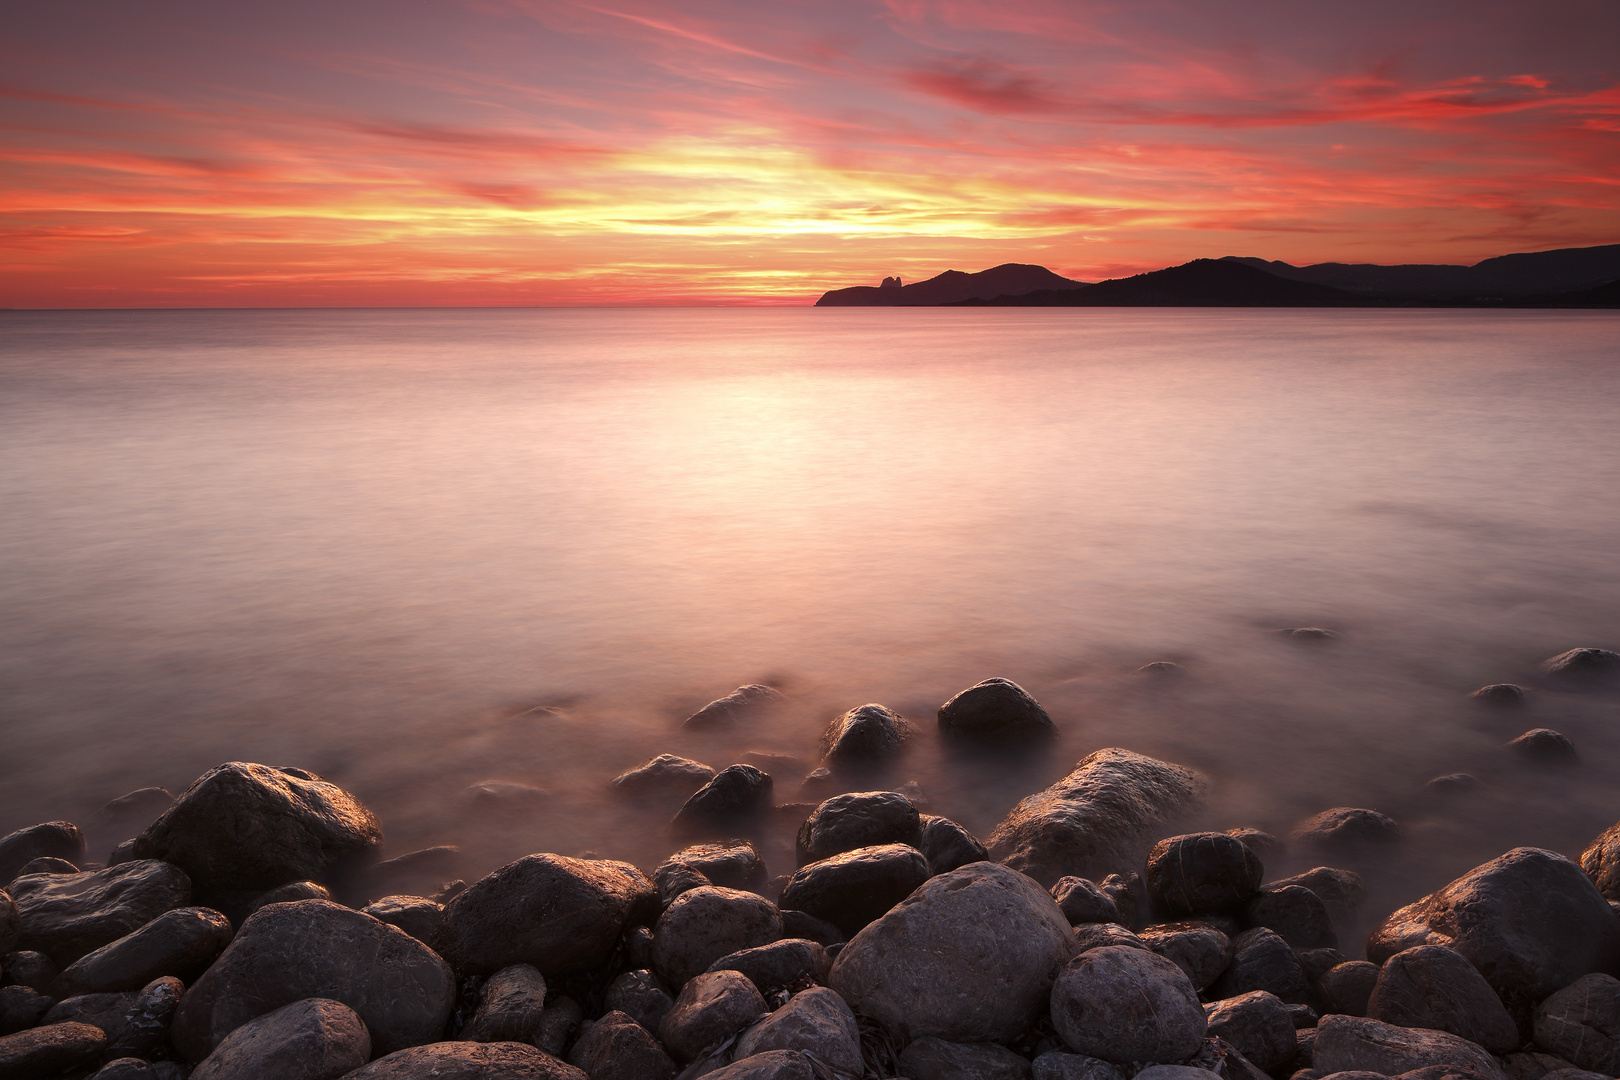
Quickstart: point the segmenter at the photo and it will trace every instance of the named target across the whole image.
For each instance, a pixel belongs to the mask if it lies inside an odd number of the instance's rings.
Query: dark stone
[[[1104,749],[1087,756],[1069,775],[1043,791],[1023,799],[999,825],[988,841],[991,857],[1049,887],[1064,875],[1097,880],[1108,873],[1130,873],[1141,861],[1154,835],[1201,804],[1205,783],[1188,769],[1119,749]]]
[[[911,731],[911,725],[903,718],[880,704],[867,704],[846,712],[831,723],[823,736],[822,745],[824,759],[832,768],[840,770],[870,768],[882,765],[896,758]]]
[[[1332,968],[1345,962],[1345,956],[1336,948],[1295,949],[1295,954],[1308,981],[1313,985]]]
[[[621,973],[608,988],[604,1001],[606,1010],[622,1012],[650,1031],[656,1031],[665,1015],[673,1005],[673,998],[664,985],[650,970],[638,970]]]
[[[453,898],[445,907],[441,951],[462,974],[489,974],[513,963],[527,963],[549,976],[586,971],[607,960],[626,926],[648,922],[655,905],[652,883],[636,868],[623,862],[572,859],[550,854],[530,855],[495,870]]]
[[[109,1057],[128,1056],[148,1058],[167,1056],[168,1036],[174,1014],[185,991],[185,985],[177,977],[165,976],[146,984],[134,997],[134,1002],[124,1015],[122,1031],[114,1037],[107,1053]]]
[[[1235,828],[1226,831],[1226,835],[1238,840],[1251,850],[1263,864],[1267,860],[1286,854],[1286,844],[1274,835],[1254,828]]]
[[[1428,790],[1438,795],[1453,796],[1468,794],[1479,790],[1481,782],[1477,777],[1466,773],[1454,773],[1433,778],[1425,785]]]
[[[1227,935],[1206,924],[1195,922],[1157,924],[1144,928],[1138,936],[1148,948],[1172,961],[1187,975],[1195,990],[1202,993],[1225,971],[1233,956],[1233,947]]]
[[[1620,654],[1600,648],[1579,648],[1569,650],[1544,662],[1541,668],[1552,680],[1566,686],[1586,686],[1605,683],[1620,678]]]
[[[1543,764],[1571,764],[1580,759],[1573,743],[1564,735],[1551,729],[1537,728],[1526,732],[1506,744],[1506,748],[1525,760]]]
[[[1534,1037],[1537,1044],[1582,1069],[1612,1077],[1620,1074],[1620,981],[1607,973],[1593,973],[1581,977],[1541,1002],[1534,1013]]]
[[[98,1028],[106,1034],[110,1042],[116,1042],[124,1032],[127,1016],[135,1004],[138,995],[134,992],[79,995],[59,1001],[48,1010],[41,1021],[42,1026],[72,1022],[88,1024]]]
[[[0,839],[0,886],[6,885],[18,876],[23,867],[34,860],[43,857],[55,857],[76,863],[84,858],[86,848],[83,835],[75,824],[64,821],[54,821],[40,824],[13,832]]]
[[[1049,891],[1072,926],[1088,923],[1119,923],[1119,912],[1113,900],[1087,879],[1067,876],[1060,879]]]
[[[736,970],[748,976],[763,994],[808,980],[824,984],[829,976],[832,961],[825,948],[816,942],[802,939],[785,939],[732,953],[715,961],[707,970]]]
[[[772,781],[769,775],[750,765],[730,765],[686,800],[672,822],[673,831],[686,834],[723,836],[740,827],[745,828],[753,826],[770,810],[772,803]]]
[[[987,861],[989,857],[985,846],[966,829],[955,821],[934,815],[920,815],[921,840],[918,846],[928,861],[932,873],[936,876],[975,862]]]
[[[248,918],[231,944],[182,999],[172,1027],[172,1042],[189,1060],[202,1060],[232,1031],[253,1018],[306,997],[326,997],[343,1002],[361,1016],[371,1033],[374,1051],[383,1054],[440,1038],[455,998],[455,979],[448,965],[423,943],[366,915],[326,901],[310,900],[268,906]]]
[[[1355,854],[1396,842],[1402,837],[1400,827],[1394,820],[1376,811],[1358,808],[1339,807],[1324,811],[1302,822],[1293,833],[1293,841],[1296,845]]]
[[[666,908],[679,896],[696,888],[712,886],[713,882],[703,874],[687,864],[678,862],[667,862],[657,868],[654,880],[661,909]]]
[[[43,1026],[0,1037],[0,1075],[10,1080],[32,1080],[52,1077],[71,1069],[89,1067],[98,1059],[107,1044],[107,1037],[101,1029],[82,1023],[62,1023]]]
[[[54,1002],[52,998],[24,985],[16,984],[0,987],[0,1035],[5,1035],[37,1025]]]
[[[1338,1015],[1323,1016],[1318,1028],[1313,1051],[1314,1068],[1327,1076],[1346,1071],[1368,1071],[1392,1077],[1431,1065],[1448,1065],[1473,1070],[1486,1080],[1505,1080],[1494,1057],[1478,1045],[1445,1032],[1405,1028],[1370,1019]]]
[[[842,1075],[859,1076],[865,1072],[856,1017],[839,995],[831,989],[817,986],[796,993],[785,1004],[747,1029],[739,1039],[734,1054],[739,1059],[774,1050],[793,1050],[811,1053]]]
[[[248,1077],[273,1077],[277,1080],[335,1080],[366,1064],[371,1054],[371,1038],[363,1021],[355,1012],[338,1001],[316,997],[297,1001],[258,1017],[235,1029],[192,1073],[190,1080],[241,1080]]]
[[[780,913],[783,921],[783,938],[812,940],[827,949],[847,941],[847,936],[831,923],[804,912],[791,909],[781,909]]]
[[[135,860],[134,849],[136,841],[133,837],[118,843],[109,854],[106,865],[112,866]]]
[[[1269,883],[1263,889],[1272,889],[1298,885],[1308,889],[1322,900],[1331,919],[1336,922],[1348,921],[1359,907],[1367,891],[1361,878],[1351,871],[1328,867],[1317,867],[1303,873]]]
[[[1232,939],[1233,958],[1226,970],[1210,988],[1210,996],[1217,999],[1237,996],[1255,990],[1268,991],[1287,1003],[1311,1004],[1311,989],[1300,964],[1293,951],[1281,937],[1265,927],[1256,927],[1243,932]]]
[[[1147,950],[1148,946],[1136,935],[1119,924],[1109,923],[1089,923],[1075,926],[1073,930],[1077,955],[1091,949],[1112,946],[1123,946]]]
[[[899,1056],[897,1065],[908,1080],[1030,1080],[1033,1074],[1030,1061],[1005,1047],[992,1043],[964,1043],[952,1042],[930,1036],[911,1042]]]
[[[373,814],[348,792],[301,769],[231,762],[212,768],[195,782],[136,839],[135,854],[140,859],[164,859],[188,873],[200,899],[228,909],[243,898],[301,880],[326,881],[355,869],[375,857],[383,842],[380,828]]]
[[[1263,875],[1261,862],[1252,850],[1240,841],[1223,833],[1205,832],[1167,838],[1156,844],[1147,857],[1145,883],[1156,915],[1163,917],[1182,917],[1208,913],[1235,913],[1257,894]]]
[[[1058,975],[1051,990],[1051,1020],[1062,1042],[1078,1053],[1119,1063],[1130,1062],[1166,1063],[1184,1060],[1198,1050],[1207,1029],[1205,1014],[1185,973],[1170,960],[1149,951],[1115,946],[1090,950],[1072,959]]]
[[[461,850],[455,845],[439,845],[416,850],[370,866],[363,876],[363,897],[370,900],[392,895],[414,895],[431,896],[446,882],[455,877],[455,868],[461,861]]]
[[[191,903],[191,882],[177,866],[154,860],[139,860],[100,870],[71,875],[35,875],[15,880],[10,887],[21,917],[23,948],[45,952],[59,965],[69,965],[89,953],[135,931],[163,913]]]
[[[1516,1025],[1495,992],[1467,959],[1452,949],[1439,946],[1419,946],[1396,953],[1384,962],[1366,1010],[1369,1017],[1404,1027],[1441,1030],[1475,1042],[1498,1054],[1513,1050],[1521,1044]]]
[[[938,714],[939,731],[945,736],[1020,741],[1033,738],[1043,739],[1055,736],[1056,728],[1045,709],[1019,685],[1006,679],[992,677],[962,691],[940,706]]]
[[[91,1080],[158,1080],[158,1074],[150,1063],[142,1059],[133,1057],[124,1057],[110,1061],[94,1074]]]
[[[395,895],[382,897],[365,906],[363,912],[385,923],[396,927],[431,947],[437,942],[444,924],[444,906],[428,897]]]
[[[632,969],[643,968],[650,968],[652,961],[652,950],[653,942],[651,930],[648,926],[636,926],[627,930],[621,938],[625,961]]]
[[[14,952],[21,935],[21,917],[18,908],[8,893],[0,890],[0,956]]]
[[[754,893],[716,887],[704,887],[681,894],[658,919],[653,936],[653,969],[672,986],[679,986],[708,969],[720,957],[781,939],[782,921],[776,906]]]
[[[742,1059],[715,1072],[696,1074],[704,1076],[706,1080],[818,1080],[820,1073],[809,1056],[799,1051],[775,1050]]]
[[[35,874],[76,874],[80,872],[80,867],[68,860],[48,856],[34,859],[22,867],[18,873],[18,877]]]
[[[136,831],[148,825],[173,804],[174,796],[164,788],[155,786],[137,789],[104,804],[96,815],[98,823],[117,827],[137,826]]]
[[[461,1040],[479,1042],[532,1042],[539,1028],[544,1009],[547,989],[545,980],[537,969],[527,964],[517,964],[503,968],[488,978],[480,988],[478,1007],[460,1034]]]
[[[1035,1057],[1032,1064],[1033,1080],[1125,1080],[1124,1074],[1112,1064],[1103,1060],[1058,1050],[1050,1050]]]
[[[769,1011],[763,997],[747,977],[735,971],[702,972],[686,982],[671,1009],[660,1024],[658,1036],[676,1060],[683,1063],[693,1061],[710,1048],[741,1030]]]
[[[1127,875],[1110,874],[1098,883],[1099,891],[1113,901],[1117,911],[1119,923],[1131,929],[1142,924],[1141,912],[1145,905],[1145,890],[1139,874],[1131,873]]]
[[[919,814],[911,802],[892,790],[841,794],[828,799],[815,808],[797,832],[796,850],[800,866],[860,848],[889,844],[902,844],[915,848],[921,843],[921,828]]]
[[[932,876],[927,862],[920,851],[903,844],[886,844],[852,850],[812,863],[796,871],[781,894],[781,907],[803,911],[829,921],[851,936],[890,910]]]
[[[1480,704],[1498,707],[1509,707],[1523,705],[1526,695],[1523,687],[1510,683],[1499,683],[1484,686],[1471,693],[1469,697]]]
[[[517,1043],[481,1043],[446,1041],[399,1050],[382,1057],[344,1076],[343,1080],[510,1080],[590,1080],[586,1073],[535,1047]]]
[[[1294,1022],[1283,1002],[1274,995],[1263,991],[1256,991],[1204,1005],[1209,1034],[1223,1039],[1262,1071],[1269,1071],[1288,1062],[1295,1056],[1298,1046]]]
[[[738,688],[726,696],[712,701],[687,718],[682,726],[690,730],[701,730],[727,727],[739,719],[744,719],[784,700],[781,694],[769,687],[759,684],[749,684]]]
[[[552,1056],[562,1057],[580,1028],[584,1015],[582,1007],[573,999],[563,995],[559,995],[550,999],[542,1016],[540,1028],[534,1040],[535,1045]]]
[[[185,981],[194,981],[229,944],[234,932],[228,919],[219,912],[204,907],[185,907],[167,911],[138,929],[80,958],[60,973],[50,987],[51,994],[60,998],[78,994],[138,989],[163,976],[176,976]]]
[[[260,909],[273,903],[284,903],[310,899],[333,900],[331,892],[325,887],[313,881],[301,881],[287,884],[265,892],[250,902],[246,908],[245,915],[250,915]]]
[[[1294,642],[1304,644],[1322,644],[1335,640],[1339,636],[1337,632],[1327,629],[1316,627],[1301,627],[1297,628],[1282,628],[1277,632]]]
[[[976,863],[931,879],[884,916],[868,926],[838,952],[828,982],[858,1014],[871,1017],[905,1041],[933,1034],[971,1041],[1009,1041],[1022,1035],[1046,1010],[1053,978],[1076,949],[1071,929],[1050,895],[1030,878],[994,863]]]
[[[1540,1052],[1532,1048],[1506,1055],[1501,1059],[1503,1070],[1509,1080],[1539,1080],[1550,1073],[1566,1070],[1572,1070],[1582,1075],[1580,1070],[1575,1070],[1571,1063],[1555,1055]]]
[[[1287,1012],[1296,1031],[1304,1029],[1314,1029],[1320,1018],[1319,1014],[1309,1006],[1295,1003],[1282,1005]]]
[[[1337,949],[1339,942],[1325,904],[1314,892],[1302,886],[1268,886],[1249,902],[1244,914],[1248,925],[1270,928],[1296,949]]]
[[[568,1055],[569,1063],[585,1071],[591,1080],[670,1080],[675,1076],[676,1066],[651,1033],[632,1017],[622,1012],[612,1011],[589,1026],[581,1035]]]
[[[655,872],[655,878],[661,881],[667,869],[682,865],[702,875],[706,883],[726,888],[757,892],[766,885],[769,876],[766,864],[753,844],[745,839],[734,838],[721,842],[697,844],[684,848],[671,856]]]
[[[1378,979],[1380,968],[1375,964],[1365,961],[1347,961],[1332,968],[1319,979],[1317,987],[1325,1013],[1335,1013],[1353,1016],[1365,1016],[1369,1000]]]
[[[57,965],[44,953],[28,950],[20,950],[4,956],[4,968],[9,982],[28,987],[40,993],[46,992],[59,973]]]
[[[1402,950],[1420,945],[1444,945],[1456,950],[1471,962],[1512,1011],[1516,1002],[1540,1000],[1588,972],[1610,970],[1620,958],[1620,923],[1606,900],[1578,866],[1554,852],[1531,848],[1517,848],[1461,876],[1442,889],[1393,913],[1374,931],[1368,943],[1368,959],[1380,964]]]
[[[712,767],[689,759],[670,754],[662,754],[634,769],[621,774],[609,782],[616,791],[627,795],[638,796],[687,797],[714,778],[716,772]]]

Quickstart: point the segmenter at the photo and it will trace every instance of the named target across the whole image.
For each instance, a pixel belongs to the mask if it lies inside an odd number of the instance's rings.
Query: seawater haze
[[[351,788],[380,815],[391,855],[436,842],[462,844],[468,876],[530,851],[594,852],[651,867],[676,845],[663,831],[673,805],[624,804],[605,789],[609,777],[664,751],[722,766],[763,753],[780,802],[794,802],[827,721],[848,707],[881,701],[917,722],[918,734],[884,786],[917,780],[930,806],[985,836],[1017,799],[1055,780],[1091,749],[1118,745],[1198,768],[1214,785],[1204,826],[1287,830],[1303,816],[1335,805],[1370,806],[1400,819],[1408,840],[1374,877],[1384,911],[1519,843],[1574,853],[1620,815],[1620,697],[1539,686],[1536,663],[1573,646],[1620,647],[1620,316],[1605,312],[817,309],[0,312],[0,832],[59,817],[92,827],[95,807],[137,786],[183,787],[212,764],[233,759],[301,766]],[[1062,731],[1051,752],[1002,761],[946,754],[933,733],[934,710],[958,689],[999,674],[1041,699]],[[787,697],[781,710],[726,732],[686,732],[683,717],[746,682],[769,682]],[[1516,761],[1501,744],[1540,725],[1568,734],[1582,762],[1560,770]],[[1501,680],[1532,687],[1524,710],[1482,711],[1466,693]],[[1485,780],[1480,793],[1448,800],[1425,791],[1427,778],[1461,770]],[[772,872],[792,870],[792,811],[765,838]],[[527,798],[475,800],[468,788],[492,779],[541,789]],[[1333,629],[1336,639],[1307,646],[1274,632],[1295,625]],[[1182,678],[1152,679],[1136,669],[1158,659],[1183,665]],[[123,836],[91,834],[95,859]],[[1272,876],[1314,864],[1291,854]]]

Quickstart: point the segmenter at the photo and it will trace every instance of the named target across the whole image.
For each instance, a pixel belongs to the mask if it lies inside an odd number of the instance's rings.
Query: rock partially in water
[[[158,977],[175,976],[185,981],[194,981],[229,944],[234,932],[224,914],[204,907],[185,907],[166,912],[138,929],[80,958],[60,973],[51,986],[51,993],[58,998],[79,994],[139,989]]]
[[[519,1043],[481,1043],[446,1041],[403,1049],[386,1055],[344,1076],[343,1080],[510,1080],[590,1080],[586,1073],[532,1046]]]
[[[1398,952],[1384,962],[1367,1006],[1366,1016],[1403,1027],[1441,1030],[1475,1042],[1498,1054],[1516,1049],[1522,1043],[1516,1025],[1494,990],[1462,954],[1441,946],[1419,946]]]
[[[1129,874],[1138,866],[1156,834],[1193,811],[1203,800],[1206,783],[1191,770],[1120,749],[1101,749],[1079,762],[1075,770],[1054,785],[1021,801],[988,839],[991,857],[1049,887],[1064,875],[1098,880],[1112,873]]]
[[[1150,951],[1114,946],[1090,950],[1072,959],[1058,975],[1051,990],[1051,1020],[1062,1042],[1077,1053],[1118,1063],[1133,1062],[1166,1063],[1181,1061],[1196,1053],[1205,1036],[1207,1021],[1197,995],[1183,971],[1172,962]]]
[[[917,846],[927,859],[932,873],[936,875],[946,873],[974,862],[986,861],[989,857],[985,846],[965,828],[953,820],[935,815],[920,815],[921,839]]]
[[[724,697],[712,701],[687,718],[682,726],[689,730],[708,730],[726,728],[741,720],[748,719],[773,706],[780,704],[784,699],[781,694],[772,688],[761,684],[750,684],[739,687]]]
[[[780,906],[805,912],[829,922],[850,936],[891,910],[932,876],[928,863],[920,851],[904,844],[893,843],[855,849],[806,865],[794,873],[782,891]]]
[[[532,1042],[539,1030],[546,999],[547,986],[544,978],[536,968],[527,964],[515,964],[497,971],[480,988],[477,1009],[459,1036],[465,1041],[486,1042]]]
[[[1339,942],[1325,903],[1310,889],[1297,885],[1267,886],[1249,902],[1245,911],[1245,921],[1252,926],[1261,926],[1271,929],[1295,949],[1337,949]]]
[[[117,829],[120,833],[141,831],[173,804],[174,796],[167,789],[156,786],[138,788],[104,804],[97,813],[96,822],[99,826]]]
[[[1429,1066],[1444,1065],[1467,1069],[1488,1080],[1505,1080],[1495,1058],[1477,1044],[1444,1032],[1400,1027],[1371,1019],[1332,1015],[1323,1017],[1318,1027],[1313,1052],[1314,1068],[1325,1075],[1351,1071],[1366,1071],[1393,1077]]]
[[[137,860],[101,870],[71,875],[33,875],[15,880],[9,888],[19,910],[22,948],[47,953],[58,966],[70,965],[82,957],[138,929],[165,912],[191,904],[191,882],[177,866],[157,860]]]
[[[671,828],[676,834],[724,836],[755,827],[772,807],[772,778],[754,766],[737,764],[723,769],[710,781],[688,798],[674,817]]]
[[[0,1075],[12,1080],[43,1080],[77,1068],[85,1068],[93,1065],[107,1045],[107,1036],[101,1029],[87,1024],[72,1022],[37,1027],[0,1038]]]
[[[1468,773],[1454,773],[1436,777],[1428,781],[1425,786],[1432,793],[1449,797],[1470,794],[1479,790],[1482,785],[1480,779]]]
[[[1318,980],[1317,988],[1325,1013],[1335,1013],[1359,1017],[1366,1015],[1369,1001],[1378,979],[1380,970],[1378,965],[1365,961],[1348,961],[1332,967]]]
[[[1311,989],[1297,956],[1282,938],[1267,928],[1255,927],[1238,934],[1231,942],[1234,957],[1225,971],[1210,988],[1211,997],[1227,998],[1257,990],[1265,990],[1287,1003],[1311,1004]]]
[[[1045,709],[1018,684],[1004,678],[990,678],[958,693],[940,707],[938,714],[939,731],[943,736],[1017,744],[1022,742],[1047,739],[1056,736],[1056,728]]]
[[[652,884],[635,866],[607,860],[583,860],[538,853],[505,865],[467,888],[445,906],[442,952],[462,974],[490,974],[513,963],[528,963],[549,976],[574,973],[594,968],[609,956],[627,925],[648,922],[657,907]]]
[[[27,864],[41,857],[60,858],[76,864],[84,858],[86,849],[83,834],[74,823],[63,821],[51,821],[15,831],[0,839],[0,886],[5,886],[16,878]]]
[[[639,796],[687,797],[714,778],[716,771],[708,765],[672,754],[663,754],[655,757],[637,768],[618,775],[609,782],[615,791],[628,795]]]
[[[825,948],[814,941],[803,939],[784,939],[772,943],[731,953],[713,962],[708,970],[736,970],[748,976],[762,994],[808,980],[824,984],[829,975],[832,961]]]
[[[1187,975],[1195,990],[1202,993],[1226,970],[1233,957],[1232,943],[1226,934],[1206,924],[1197,922],[1181,922],[1155,925],[1144,928],[1137,937],[1146,947],[1172,961]]]
[[[1174,918],[1210,913],[1237,913],[1257,894],[1264,874],[1260,860],[1248,846],[1225,833],[1205,832],[1172,837],[1158,842],[1147,855],[1145,882],[1156,916]]]
[[[1294,628],[1281,628],[1276,632],[1292,642],[1309,645],[1324,644],[1337,639],[1339,635],[1336,631],[1318,627],[1298,627]]]
[[[366,1064],[371,1055],[371,1038],[363,1020],[351,1009],[337,1000],[309,998],[286,1005],[237,1027],[192,1073],[190,1080],[241,1080],[250,1076],[280,1080],[335,1080]]]
[[[795,1050],[812,1053],[834,1069],[859,1077],[864,1070],[858,1026],[854,1015],[842,998],[833,990],[818,986],[797,993],[784,1005],[748,1029],[739,1040],[735,1053],[739,1059],[773,1050]]]
[[[568,1062],[585,1071],[591,1080],[670,1080],[676,1075],[676,1065],[651,1033],[635,1019],[623,1012],[610,1011],[584,1031],[569,1053]]]
[[[1543,663],[1542,669],[1551,681],[1568,688],[1580,688],[1601,685],[1620,679],[1620,654],[1606,649],[1585,647],[1572,649],[1551,658]]]
[[[917,849],[922,839],[920,816],[914,805],[902,795],[891,791],[870,791],[839,794],[820,803],[800,827],[796,840],[796,850],[800,866],[860,848],[889,844],[903,844]]]
[[[1204,1005],[1209,1035],[1221,1038],[1261,1070],[1269,1072],[1286,1063],[1295,1056],[1298,1046],[1294,1023],[1284,1003],[1274,995],[1263,991],[1256,991]]]
[[[622,1012],[649,1031],[656,1031],[673,1004],[673,996],[652,971],[643,969],[621,973],[608,988],[604,1000],[606,1010]]]
[[[769,1010],[762,996],[747,977],[735,971],[702,972],[686,982],[671,1009],[660,1024],[658,1037],[678,1063],[696,1060],[708,1050],[751,1024]]]
[[[392,895],[429,895],[455,876],[455,868],[461,861],[460,848],[454,845],[437,845],[403,854],[368,867],[363,876],[362,896],[371,900]]]
[[[1573,764],[1580,758],[1572,741],[1559,732],[1544,727],[1527,731],[1506,744],[1506,749],[1524,760],[1540,764],[1557,765]]]
[[[1481,687],[1470,694],[1470,699],[1480,704],[1495,707],[1520,707],[1525,701],[1526,693],[1523,687],[1510,683],[1497,683]]]
[[[1049,891],[1070,923],[1077,926],[1088,923],[1119,923],[1119,912],[1112,898],[1103,892],[1093,883],[1083,878],[1067,876],[1060,879]]]
[[[911,731],[911,725],[903,717],[880,704],[867,704],[850,710],[834,720],[824,734],[822,742],[823,757],[829,766],[838,771],[869,769],[883,765],[897,758]]]
[[[1534,1016],[1534,1036],[1536,1044],[1582,1069],[1612,1077],[1620,1074],[1620,981],[1606,973],[1593,973],[1584,976],[1548,997],[1536,1008]]]
[[[1299,846],[1355,854],[1377,849],[1401,840],[1401,828],[1393,819],[1376,811],[1362,808],[1338,807],[1321,812],[1302,822],[1293,832],[1292,841]]]
[[[857,1013],[874,1018],[907,1041],[930,1035],[964,1041],[1009,1041],[1019,1036],[1046,1011],[1053,978],[1076,950],[1069,924],[1048,893],[1028,877],[994,863],[976,863],[931,879],[893,909],[858,933],[836,956],[828,982]]]
[[[78,874],[81,868],[74,863],[64,859],[46,856],[32,860],[21,868],[18,873],[18,877],[36,874]]]
[[[898,1066],[907,1080],[1030,1080],[1032,1073],[1031,1062],[1005,1047],[992,1043],[957,1043],[933,1037],[925,1037],[910,1043],[899,1056]]]
[[[1538,1001],[1589,972],[1610,970],[1620,958],[1620,925],[1607,901],[1577,865],[1557,853],[1533,848],[1517,848],[1468,872],[1438,891],[1391,914],[1369,937],[1368,959],[1380,964],[1402,950],[1421,945],[1445,945],[1466,957],[1511,1008],[1515,1001]]]
[[[1288,846],[1280,839],[1272,834],[1255,828],[1242,827],[1226,830],[1226,834],[1238,840],[1251,850],[1263,862],[1284,855]]]
[[[393,895],[380,898],[360,909],[365,913],[389,925],[394,926],[431,947],[438,942],[444,924],[444,905],[426,897],[402,895]]]
[[[653,936],[653,969],[672,986],[679,987],[708,969],[715,959],[781,939],[783,922],[776,906],[757,894],[711,886],[682,893],[658,919]]]

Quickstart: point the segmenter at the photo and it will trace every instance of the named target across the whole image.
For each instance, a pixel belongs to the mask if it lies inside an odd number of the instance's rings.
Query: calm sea
[[[1089,750],[1117,744],[1196,767],[1216,784],[1207,824],[1286,830],[1302,816],[1335,805],[1373,806],[1402,820],[1410,837],[1386,888],[1403,899],[1517,843],[1575,851],[1620,815],[1620,698],[1539,691],[1521,714],[1482,713],[1463,698],[1482,683],[1532,680],[1537,661],[1574,646],[1620,646],[1620,316],[1610,313],[1395,311],[789,309],[0,313],[0,832],[62,816],[87,824],[103,801],[145,784],[178,789],[228,758],[303,766],[353,789],[381,815],[393,854],[430,843],[463,843],[471,875],[527,851],[595,852],[651,865],[667,852],[666,807],[627,807],[606,796],[607,778],[661,751],[722,765],[767,759],[779,802],[794,801],[827,720],[849,706],[881,701],[922,723],[893,783],[918,780],[931,808],[985,834],[1017,798],[1059,777]],[[942,756],[931,723],[942,700],[988,675],[1016,679],[1044,702],[1063,731],[1054,753],[1017,764]],[[737,685],[761,680],[788,695],[783,714],[718,735],[683,733],[682,717]],[[1500,744],[1536,725],[1567,733],[1583,762],[1562,772],[1519,765]],[[1441,801],[1423,782],[1459,770],[1486,781],[1477,797]],[[544,793],[492,804],[468,793],[485,780],[531,785]],[[789,814],[767,844],[773,872],[791,870]],[[1339,638],[1311,649],[1273,632],[1298,625],[1330,628]],[[1155,681],[1135,671],[1155,659],[1183,664],[1185,678]]]

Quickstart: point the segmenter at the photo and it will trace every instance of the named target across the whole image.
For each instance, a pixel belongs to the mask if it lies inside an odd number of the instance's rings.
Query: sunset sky
[[[351,0],[246,4],[173,0],[65,0],[9,5],[0,36],[0,307],[48,307],[463,304],[806,303],[831,287],[1023,260],[1089,281],[1227,253],[1308,262],[1470,262],[1506,252],[1620,242],[1620,4],[1610,0],[1110,0],[700,0]]]

